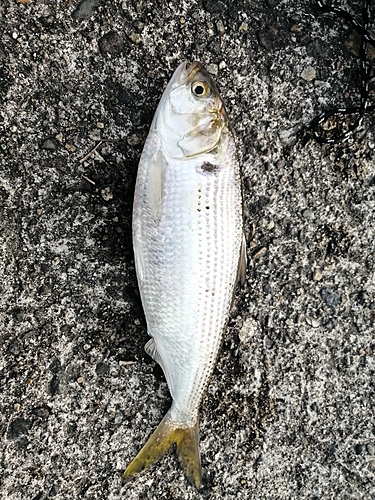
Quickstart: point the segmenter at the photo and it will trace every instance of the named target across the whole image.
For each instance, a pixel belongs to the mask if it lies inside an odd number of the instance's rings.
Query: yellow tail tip
[[[202,487],[199,445],[199,424],[198,419],[193,427],[180,427],[175,424],[171,418],[169,410],[163,419],[144,446],[126,469],[123,476],[123,483],[127,482],[130,478],[148,467],[158,460],[161,456],[165,454],[174,442],[177,446],[177,456],[190,482],[198,489]]]

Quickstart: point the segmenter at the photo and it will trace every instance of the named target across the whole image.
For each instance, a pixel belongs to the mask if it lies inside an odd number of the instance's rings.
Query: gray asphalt
[[[0,7],[0,339],[0,497],[5,500],[152,499],[338,499],[375,500],[375,422],[374,415],[375,327],[375,117],[370,112],[350,140],[322,146],[311,140],[309,122],[321,112],[335,106],[359,105],[359,38],[347,22],[319,11],[314,2],[293,0],[186,2],[73,0],[2,0]],[[245,219],[249,260],[246,284],[238,289],[220,357],[201,409],[201,451],[204,488],[199,493],[188,483],[173,450],[150,469],[122,487],[121,474],[168,409],[171,400],[162,372],[142,349],[148,338],[135,275],[131,238],[131,208],[137,165],[152,117],[165,86],[177,65],[184,60],[200,60],[209,69],[219,88],[233,126],[243,170]],[[370,103],[375,104],[374,51],[369,51]],[[362,1],[335,2],[361,20]],[[334,133],[346,124],[340,119],[325,123],[325,133]]]

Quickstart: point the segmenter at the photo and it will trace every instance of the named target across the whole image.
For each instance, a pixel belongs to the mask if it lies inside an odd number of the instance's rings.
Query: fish
[[[162,367],[172,398],[171,407],[147,442],[125,470],[123,478],[125,482],[152,464],[176,444],[177,456],[189,480],[198,490],[202,485],[202,477],[199,446],[199,407],[216,363],[226,327],[237,281],[245,282],[246,256],[243,222],[241,173],[234,140],[225,108],[213,79],[201,63],[185,61],[178,66],[164,91],[155,113],[139,163],[134,197],[132,227],[135,264],[139,289],[150,338],[144,349]]]

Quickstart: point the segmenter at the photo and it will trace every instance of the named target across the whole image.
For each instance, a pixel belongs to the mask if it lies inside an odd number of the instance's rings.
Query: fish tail
[[[171,417],[171,410],[169,410],[154,432],[141,450],[128,466],[124,473],[123,480],[126,481],[134,475],[145,469],[158,460],[162,455],[166,453],[172,444],[176,442],[177,448],[177,455],[180,462],[183,467],[188,478],[193,485],[198,489],[201,487],[201,472],[199,446],[199,423],[198,418],[192,427],[183,427],[175,423]]]
[[[189,480],[198,490],[201,486],[201,470],[199,444],[199,421],[197,417],[195,425],[191,427],[184,428],[179,430],[180,434],[180,439],[176,440],[177,446],[176,450],[179,461],[184,469]]]

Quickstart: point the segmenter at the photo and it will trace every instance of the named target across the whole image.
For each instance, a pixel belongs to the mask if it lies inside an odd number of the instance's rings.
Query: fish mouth
[[[184,64],[184,69],[182,77],[183,83],[191,83],[196,80],[203,80],[207,82],[210,86],[216,88],[216,87],[210,75],[203,65],[199,61],[194,61],[190,64],[187,60]]]
[[[195,75],[199,72],[206,73],[209,79],[210,79],[208,73],[200,62],[196,61],[193,61],[190,65],[188,61],[185,64],[185,81],[191,83],[194,79]]]

